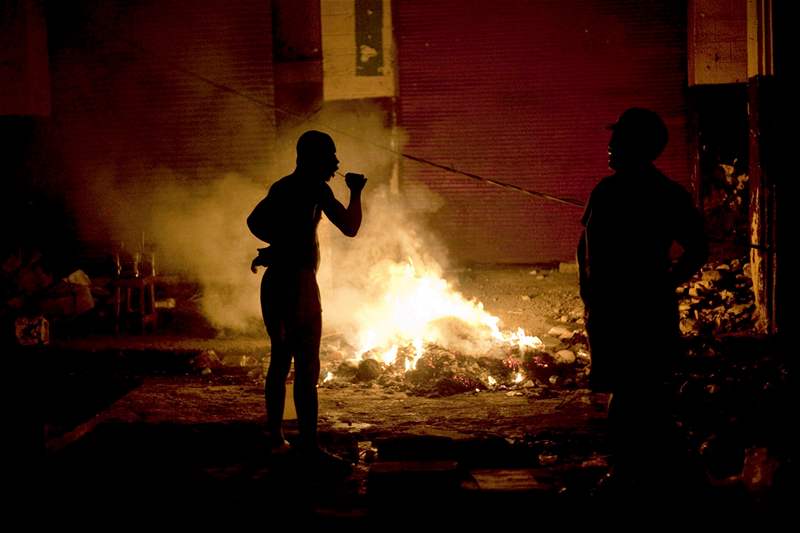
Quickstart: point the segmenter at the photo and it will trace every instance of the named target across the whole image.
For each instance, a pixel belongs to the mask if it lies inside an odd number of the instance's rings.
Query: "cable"
[[[458,169],[452,166],[444,165],[428,159],[401,152],[386,146],[334,127],[312,117],[316,114],[318,110],[307,116],[281,108],[272,103],[266,101],[209,78],[184,67],[172,60],[163,57],[133,41],[117,35],[117,39],[132,47],[173,67],[175,70],[197,79],[218,89],[245,99],[255,104],[298,119],[303,123],[314,124],[337,134],[346,136],[384,151],[406,159],[430,166],[452,173],[532,196],[576,207],[583,208],[585,204],[577,200],[557,196],[528,189],[496,180]]]
[[[303,123],[308,123],[317,125],[332,132],[343,135],[400,157],[472,179],[532,196],[575,207],[584,208],[584,203],[574,199],[560,197],[528,189],[496,180],[465,171],[424,158],[398,151],[386,146],[334,127],[312,117],[318,113],[319,109],[314,110],[310,115],[304,115],[281,108],[271,103],[209,78],[182,66],[176,62],[162,57],[150,50],[133,41],[117,36],[119,40],[140,51],[170,65],[176,70],[221,90],[245,99],[255,104],[298,119]],[[756,243],[749,243],[748,248],[770,252],[769,247]],[[725,242],[711,238],[715,242]]]

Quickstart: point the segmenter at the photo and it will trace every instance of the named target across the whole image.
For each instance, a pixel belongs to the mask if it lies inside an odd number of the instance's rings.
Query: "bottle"
[[[139,277],[139,271],[140,253],[132,254],[125,249],[123,241],[122,243],[121,241],[118,253],[120,265],[120,272],[119,276],[123,278],[132,278]]]
[[[113,278],[118,279],[125,276],[125,247],[123,241],[114,241],[113,246],[111,260],[111,273]]]
[[[145,240],[145,233],[142,231],[141,238],[140,249],[141,253],[140,272],[142,277],[152,277],[156,275],[154,244],[150,243]]]
[[[117,279],[121,277],[122,267],[120,253],[118,250],[115,250],[112,255],[112,277]]]
[[[132,277],[136,278],[140,277],[141,271],[141,261],[142,255],[139,251],[133,254],[131,262],[131,271]]]
[[[142,277],[151,277],[156,275],[155,253],[151,251],[146,251],[142,253],[141,272]]]

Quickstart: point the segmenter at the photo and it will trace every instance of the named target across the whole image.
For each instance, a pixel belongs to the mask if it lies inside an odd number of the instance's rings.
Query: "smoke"
[[[368,320],[369,310],[376,305],[380,305],[392,282],[390,270],[397,265],[412,265],[416,270],[440,276],[447,262],[446,251],[430,232],[425,230],[422,219],[426,211],[422,210],[415,204],[413,209],[400,197],[391,193],[388,187],[382,185],[370,190],[365,200],[364,220],[358,236],[353,239],[342,238],[330,224],[326,226],[321,246],[328,245],[323,250],[323,264],[319,277],[323,299],[324,319],[329,328],[346,336],[352,345],[358,345],[358,340],[355,336]],[[437,203],[431,203],[425,208],[434,209]]]
[[[378,108],[362,108],[359,113],[326,112],[313,126],[326,131],[320,124],[336,124],[336,131],[328,131],[336,141],[341,170],[364,173],[369,180],[362,199],[364,213],[362,226],[356,238],[344,237],[324,216],[320,224],[321,269],[319,273],[326,332],[336,331],[355,341],[360,326],[353,310],[369,308],[370,303],[380,299],[385,288],[376,274],[376,266],[410,261],[428,272],[441,273],[446,261],[446,251],[424,227],[424,215],[438,208],[442,201],[430,194],[423,203],[418,193],[412,208],[397,192],[391,192],[391,175],[396,164],[395,155],[360,139],[384,140],[387,145],[399,135],[383,127],[384,113]],[[188,187],[185,182],[163,172],[158,181],[172,183],[167,187],[160,187],[158,194],[142,200],[159,208],[151,211],[150,232],[159,250],[163,251],[165,268],[184,272],[202,285],[202,312],[217,329],[246,334],[264,334],[258,295],[262,269],[256,277],[249,270],[249,263],[262,243],[249,234],[245,224],[246,217],[266,193],[269,185],[292,170],[295,157],[294,147],[297,138],[309,125],[305,124],[281,136],[277,146],[274,163],[266,170],[270,177],[266,186],[235,174],[228,174],[211,183]],[[330,182],[336,196],[346,207],[350,194],[341,177],[336,177]],[[344,136],[341,132],[358,131],[358,136]]]
[[[53,56],[57,121],[54,125],[53,144],[59,147],[63,166],[52,173],[65,178],[55,186],[65,188],[83,241],[122,241],[130,252],[138,251],[141,241],[155,249],[159,273],[178,274],[201,285],[200,309],[219,332],[264,335],[259,299],[260,275],[253,275],[248,268],[261,243],[246,228],[246,218],[273,182],[295,169],[295,141],[304,130],[317,129],[330,133],[337,145],[341,171],[365,173],[368,180],[363,199],[364,216],[361,230],[354,240],[343,236],[324,217],[319,229],[322,255],[320,279],[326,331],[338,331],[351,338],[357,335],[354,309],[363,313],[385,288],[376,272],[387,265],[412,263],[426,272],[442,272],[448,254],[426,227],[426,215],[438,209],[443,200],[415,185],[412,205],[401,196],[401,160],[380,146],[401,149],[405,135],[391,124],[391,110],[364,101],[326,102],[323,109],[295,127],[275,133],[273,109],[263,108],[174,68],[174,64],[268,101],[272,87],[257,80],[269,80],[271,75],[261,58],[270,38],[253,34],[241,42],[229,38],[230,31],[249,31],[255,23],[246,12],[234,8],[217,13],[215,2],[201,2],[188,14],[177,2],[125,6],[116,4],[89,9],[85,17],[69,18],[69,10],[52,7],[51,24],[63,26]],[[330,182],[336,197],[346,205],[350,194],[338,176]],[[215,13],[215,23],[209,23],[208,13]]]
[[[259,285],[263,269],[255,276],[248,269],[257,248],[265,245],[249,233],[245,224],[246,217],[266,193],[270,184],[293,170],[296,138],[310,126],[305,124],[279,138],[274,163],[265,170],[270,177],[266,182],[258,183],[237,174],[228,174],[211,183],[187,187],[185,182],[164,172],[159,178],[160,183],[169,182],[171,186],[161,186],[157,194],[141,200],[159,208],[151,210],[150,233],[158,249],[162,251],[164,268],[185,273],[202,285],[201,309],[211,324],[220,330],[234,333],[263,335],[259,297]],[[364,173],[369,180],[362,199],[364,213],[362,226],[356,238],[344,237],[324,216],[320,224],[321,269],[319,273],[326,332],[336,331],[355,339],[359,326],[354,319],[353,310],[364,307],[381,296],[383,290],[375,276],[375,266],[384,262],[404,262],[410,260],[415,264],[440,273],[446,261],[446,251],[424,228],[424,214],[437,208],[441,202],[431,195],[424,204],[417,194],[413,208],[405,203],[400,195],[390,191],[391,174],[395,164],[395,155],[365,143],[359,139],[385,139],[388,146],[392,133],[383,127],[383,111],[373,108],[356,114],[329,112],[320,117],[314,127],[325,130],[320,124],[336,124],[336,131],[328,131],[336,143],[342,170]],[[349,200],[349,192],[339,176],[330,181],[336,197],[346,206]],[[359,131],[359,137],[349,137],[337,131]]]
[[[266,179],[258,180],[232,172],[207,180],[192,179],[166,168],[157,168],[139,182],[125,181],[126,187],[118,187],[111,170],[93,172],[81,197],[86,203],[84,225],[87,230],[103,225],[114,239],[124,241],[134,250],[141,240],[158,251],[159,271],[182,275],[201,286],[200,309],[207,321],[222,334],[264,336],[259,297],[260,275],[250,273],[250,263],[262,243],[248,232],[246,218],[274,182],[294,170],[296,137],[311,127],[326,130],[321,124],[335,124],[335,130],[328,130],[337,144],[341,170],[363,173],[369,179],[362,198],[363,222],[356,238],[345,237],[324,216],[320,224],[321,269],[318,274],[322,296],[324,333],[341,335],[359,353],[365,349],[385,349],[393,344],[414,342],[419,351],[422,342],[432,341],[464,354],[489,353],[499,339],[517,343],[517,339],[499,337],[498,319],[485,312],[481,304],[467,300],[453,290],[443,278],[448,261],[447,251],[425,221],[444,201],[415,183],[413,198],[401,194],[399,184],[400,163],[395,153],[379,146],[399,146],[401,134],[384,126],[385,111],[360,104],[357,111],[332,109],[282,135],[261,173]],[[330,180],[335,196],[347,206],[350,194],[340,176]],[[91,199],[103,198],[96,206]]]
[[[162,208],[153,211],[150,226],[154,241],[163,258],[162,263],[166,270],[180,271],[200,284],[202,291],[200,302],[202,312],[213,326],[220,329],[240,332],[257,330],[264,331],[260,319],[260,307],[258,299],[259,279],[248,270],[259,242],[247,232],[245,220],[251,209],[264,193],[264,187],[235,174],[228,174],[216,181],[204,185],[200,191],[173,183],[159,191],[159,197],[152,200]]]
[[[322,299],[324,328],[327,333],[341,333],[353,346],[357,345],[365,324],[365,317],[387,293],[387,267],[410,262],[423,271],[441,274],[448,263],[447,250],[427,224],[427,216],[443,206],[443,199],[421,186],[415,187],[413,203],[401,193],[402,162],[396,154],[380,147],[393,147],[394,152],[400,152],[404,139],[403,131],[386,126],[386,112],[378,107],[360,103],[354,106],[340,105],[323,111],[314,121],[289,133],[288,138],[293,144],[302,132],[310,126],[330,134],[336,143],[341,172],[361,172],[369,179],[362,197],[363,219],[358,235],[354,238],[345,237],[324,216],[319,228],[321,263],[318,275]],[[334,177],[330,183],[336,197],[346,206],[350,195],[341,177]],[[335,125],[334,131],[321,124]]]
[[[384,126],[386,113],[380,108],[360,104],[356,112],[332,109],[278,137],[272,157],[258,172],[265,177],[260,181],[237,173],[226,173],[206,181],[191,178],[164,167],[146,172],[144,162],[135,166],[144,174],[141,180],[117,182],[113,167],[94,167],[77,198],[84,235],[96,234],[99,226],[105,228],[107,235],[135,252],[141,240],[157,251],[157,263],[160,273],[178,274],[198,283],[201,288],[200,308],[209,322],[222,333],[264,335],[258,290],[263,269],[256,276],[249,271],[250,262],[263,243],[250,234],[244,221],[272,183],[294,169],[296,139],[304,130],[314,128],[329,132],[336,143],[341,170],[363,173],[369,179],[362,198],[364,217],[358,237],[344,237],[324,216],[320,224],[321,268],[319,274],[326,332],[338,332],[355,341],[360,327],[354,309],[368,309],[371,302],[380,299],[385,283],[376,276],[376,266],[410,262],[427,272],[441,273],[448,260],[445,248],[425,228],[425,216],[443,203],[432,193],[425,195],[416,190],[412,207],[403,198],[391,180],[399,165],[395,154],[374,145],[398,145],[402,134]],[[350,194],[341,177],[334,177],[330,183],[336,197],[346,206]],[[335,124],[335,131],[326,128],[323,124]]]
[[[128,184],[124,187],[115,187],[111,171],[95,170],[76,199],[80,229],[86,240],[98,239],[109,240],[129,254],[140,251],[144,241],[145,250],[155,250],[156,268],[159,274],[165,274],[198,283],[201,289],[199,302],[201,311],[212,325],[221,330],[263,332],[258,295],[260,278],[249,271],[249,264],[261,243],[249,233],[244,220],[266,191],[265,185],[233,172],[203,183],[191,180],[162,167],[143,179],[144,185]]]

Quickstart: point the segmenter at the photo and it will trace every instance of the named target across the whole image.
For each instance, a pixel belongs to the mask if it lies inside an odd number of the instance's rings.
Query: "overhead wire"
[[[217,81],[185,67],[177,62],[164,57],[135,42],[118,35],[114,35],[117,39],[138,50],[170,66],[177,71],[201,81],[220,90],[237,96],[257,105],[297,119],[304,123],[313,124],[334,133],[342,135],[405,159],[436,168],[451,173],[531,196],[579,208],[585,207],[583,202],[521,187],[460,169],[450,165],[441,164],[429,159],[401,151],[330,125],[321,120],[314,118],[318,110],[308,116],[282,108],[268,101],[239,90],[224,83]]]

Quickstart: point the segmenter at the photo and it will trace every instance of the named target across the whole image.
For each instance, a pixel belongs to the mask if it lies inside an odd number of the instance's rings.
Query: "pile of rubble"
[[[732,241],[746,243],[749,239],[749,177],[735,160],[730,164],[720,164],[715,167],[711,175],[706,179],[703,203],[704,218],[706,223],[706,229],[712,241]]]
[[[712,335],[722,333],[753,330],[756,322],[754,296],[750,268],[750,264],[744,260],[735,259],[725,262],[712,262],[707,264],[692,279],[677,290],[680,300],[679,306],[681,319],[680,325],[683,335]]]
[[[586,388],[590,362],[585,335],[579,331],[575,333],[562,325],[549,330],[544,344],[537,348],[509,346],[498,356],[474,357],[456,353],[433,343],[425,344],[425,353],[417,362],[414,369],[405,370],[405,361],[413,358],[414,349],[410,345],[398,349],[396,362],[388,366],[368,353],[358,362],[342,357],[341,347],[332,342],[323,348],[323,366],[320,387],[345,387],[354,384],[366,386],[380,386],[384,389],[431,397],[444,396],[468,392],[505,391],[507,395],[542,398],[554,395],[556,389]]]

